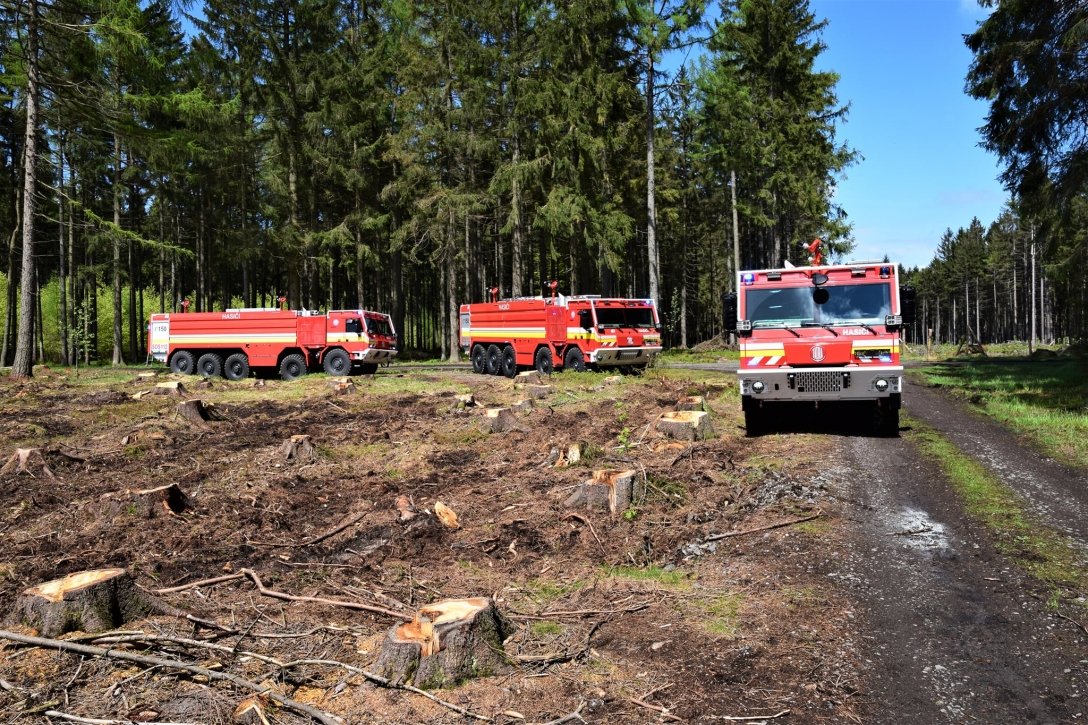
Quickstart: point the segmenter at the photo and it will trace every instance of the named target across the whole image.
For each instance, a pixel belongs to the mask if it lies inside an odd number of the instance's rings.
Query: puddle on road
[[[944,525],[934,520],[924,511],[908,507],[889,517],[893,529],[889,534],[897,539],[906,547],[924,551],[946,550],[951,548]]]

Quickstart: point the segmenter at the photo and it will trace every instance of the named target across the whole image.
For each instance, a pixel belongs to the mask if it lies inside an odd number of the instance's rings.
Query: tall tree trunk
[[[17,244],[22,228],[22,190],[16,187],[14,211],[14,223],[8,244],[6,269],[8,274],[3,337],[0,343],[0,366],[6,366],[11,358],[9,356],[12,352],[12,343],[17,327],[16,319],[18,306],[17,301],[17,289],[16,280],[21,278],[15,265]]]
[[[33,302],[35,271],[34,247],[35,241],[37,141],[39,89],[37,0],[28,0],[27,43],[27,53],[26,126],[24,148],[24,174],[22,220],[23,224],[19,319],[15,355],[11,372],[11,378],[28,378],[32,376],[33,360],[33,327],[35,306]]]
[[[655,134],[655,68],[653,51],[649,50],[647,54],[648,61],[646,87],[646,108],[647,182],[647,245],[649,276],[649,296],[660,306],[660,280],[658,245],[656,237],[655,156],[654,138]]]
[[[118,233],[121,225],[121,144],[119,134],[114,133],[113,138],[114,143],[113,210],[113,221],[115,228],[112,237],[112,324],[113,340],[112,366],[124,365],[122,346],[122,313],[121,264],[121,239]]]
[[[513,143],[513,164],[515,168],[512,184],[511,213],[512,219],[512,245],[511,296],[518,297],[523,296],[524,264],[523,259],[524,243],[521,212],[521,191],[518,167],[520,160],[520,145],[516,134]]]
[[[58,325],[61,365],[69,365],[68,344],[66,280],[65,209],[65,181],[64,140],[62,136],[58,142],[57,163],[59,176],[58,185],[60,192],[58,197]]]

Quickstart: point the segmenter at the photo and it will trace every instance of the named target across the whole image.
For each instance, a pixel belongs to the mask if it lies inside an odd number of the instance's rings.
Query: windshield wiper
[[[814,326],[818,326],[827,330],[835,336],[839,336],[839,333],[835,331],[830,323],[807,322],[802,325],[806,327]]]

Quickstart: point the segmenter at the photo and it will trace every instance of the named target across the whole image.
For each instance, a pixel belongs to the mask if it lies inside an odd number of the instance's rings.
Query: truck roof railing
[[[225,312],[274,312],[283,311],[278,307],[262,307],[258,308],[229,308],[223,311]]]

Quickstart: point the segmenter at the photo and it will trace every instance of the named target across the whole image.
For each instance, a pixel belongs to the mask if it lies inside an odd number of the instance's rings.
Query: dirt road
[[[1056,616],[1033,590],[1033,584],[996,552],[987,535],[965,513],[939,469],[922,457],[909,440],[856,437],[841,438],[842,458],[834,473],[845,516],[852,522],[842,560],[829,562],[827,572],[857,599],[865,625],[866,722],[1077,722],[1088,709],[1082,699],[1088,669],[1088,638],[1075,625]],[[1088,520],[1084,515],[1088,503],[1084,475],[1045,460],[1006,431],[931,388],[909,385],[903,396],[909,414],[942,432],[964,451],[978,458],[1023,496],[1034,511],[1083,542]]]

